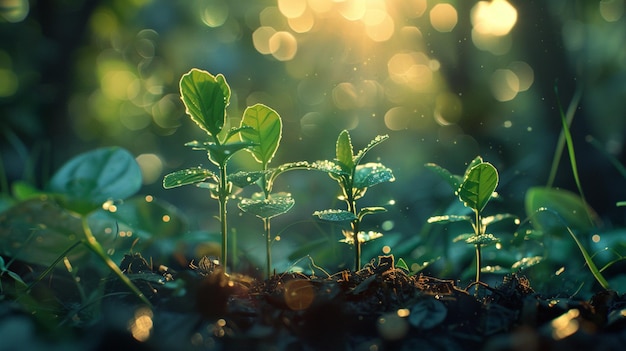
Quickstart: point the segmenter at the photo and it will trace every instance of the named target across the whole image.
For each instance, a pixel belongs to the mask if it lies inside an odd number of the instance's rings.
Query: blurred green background
[[[572,125],[582,182],[589,202],[608,228],[624,226],[624,211],[614,204],[626,198],[626,181],[609,161],[608,154],[625,163],[626,109],[626,22],[623,0],[478,1],[388,0],[38,0],[0,0],[0,149],[8,183],[22,178],[43,187],[53,171],[74,155],[101,146],[120,145],[135,155],[145,178],[142,192],[171,202],[188,216],[191,228],[217,232],[217,206],[205,191],[191,187],[163,191],[161,183],[164,174],[185,167],[208,163],[202,153],[190,152],[183,143],[204,136],[185,114],[178,92],[179,77],[194,67],[225,76],[233,92],[228,112],[234,126],[247,106],[260,102],[274,108],[284,120],[283,141],[273,164],[302,160],[333,159],[335,138],[342,129],[349,129],[358,150],[378,134],[389,134],[391,138],[368,155],[393,169],[397,180],[371,189],[361,205],[385,205],[389,212],[366,219],[367,224],[386,233],[382,239],[366,244],[365,260],[380,253],[385,244],[412,265],[439,259],[449,250],[458,250],[467,262],[453,268],[442,263],[438,270],[450,275],[469,267],[473,252],[462,243],[452,244],[445,228],[426,225],[426,219],[458,203],[444,183],[422,166],[431,161],[460,174],[477,154],[500,170],[499,201],[490,205],[492,212],[511,212],[524,219],[524,194],[530,186],[546,184],[561,127],[557,96],[566,109],[577,89],[583,92]],[[335,181],[318,173],[291,172],[277,181],[276,190],[292,191],[297,203],[291,212],[274,220],[273,229],[283,239],[273,245],[277,270],[288,268],[307,253],[330,271],[351,266],[350,246],[338,243],[342,229],[314,220],[311,212],[339,205]],[[239,254],[262,267],[263,253],[260,221],[240,211],[230,202],[231,225],[236,231]],[[576,190],[567,158],[563,156],[554,186]],[[231,170],[255,168],[246,154],[233,160]]]

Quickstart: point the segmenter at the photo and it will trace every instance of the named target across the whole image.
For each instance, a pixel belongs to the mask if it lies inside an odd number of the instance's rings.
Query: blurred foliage
[[[582,99],[571,126],[587,200],[608,229],[625,225],[624,210],[613,205],[626,197],[625,181],[605,157],[600,156],[603,151],[625,164],[624,142],[626,131],[624,98],[626,94],[626,32],[623,0],[484,1],[434,0],[188,0],[99,0],[51,1],[0,0],[0,149],[6,185],[20,179],[42,186],[48,182],[51,171],[79,152],[115,144],[130,150],[143,170],[143,192],[168,200],[193,219],[189,227],[217,230],[216,210],[191,189],[164,193],[161,187],[162,176],[182,166],[203,163],[201,155],[185,154],[183,142],[201,137],[186,115],[177,90],[179,77],[193,67],[225,75],[233,91],[227,124],[235,126],[245,107],[260,102],[273,108],[284,118],[283,147],[276,155],[277,164],[300,160],[314,160],[333,153],[335,135],[348,128],[356,144],[364,144],[376,134],[390,134],[390,140],[378,150],[398,179],[373,195],[372,204],[389,203],[389,212],[370,220],[386,234],[379,243],[367,245],[371,257],[387,246],[411,265],[437,261],[439,271],[452,275],[470,262],[465,250],[449,243],[453,228],[432,228],[425,220],[435,213],[453,213],[463,205],[450,202],[445,184],[424,170],[423,163],[434,162],[459,174],[467,161],[480,154],[501,170],[500,191],[507,196],[493,202],[498,212],[524,214],[524,196],[528,187],[545,184],[560,127],[554,85],[558,83],[561,100],[566,104],[577,88],[583,87]],[[331,180],[318,175],[293,172],[276,184],[277,190],[292,193],[298,205],[290,213],[276,219],[273,228],[284,228],[275,247],[278,268],[289,268],[297,258],[288,255],[303,246],[327,248],[327,254],[310,252],[319,263],[340,267],[350,263],[349,249],[336,243],[340,228],[323,227],[308,215],[316,209],[328,206],[327,195],[336,192]],[[262,256],[255,248],[262,238],[254,221],[243,218],[237,226],[241,255],[261,262]],[[558,171],[554,186],[576,190],[567,162]],[[255,168],[255,162],[246,154],[233,158],[233,168]],[[585,142],[587,135],[602,147],[602,152]]]

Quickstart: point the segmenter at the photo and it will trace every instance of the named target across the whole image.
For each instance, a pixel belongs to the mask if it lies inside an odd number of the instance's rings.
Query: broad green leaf
[[[323,220],[330,221],[352,221],[358,218],[351,212],[343,210],[334,210],[330,209],[328,210],[316,211],[312,214]]]
[[[364,148],[359,151],[354,157],[354,164],[359,164],[362,159],[367,152],[377,145],[389,138],[389,136],[387,135],[378,135],[378,136],[371,140],[369,144]]]
[[[489,163],[483,162],[471,168],[458,190],[458,196],[464,205],[480,213],[490,199],[498,184],[498,174],[496,168]]]
[[[481,156],[477,156],[470,162],[466,169],[465,174],[464,172],[464,177],[466,177],[472,168],[484,162]]]
[[[454,175],[444,168],[436,164],[432,163],[428,163],[424,166],[430,170],[437,174],[444,180],[449,184],[453,191],[457,191],[459,187],[463,180],[463,177],[456,175]]]
[[[492,234],[488,233],[485,234],[477,235],[473,235],[466,239],[465,240],[466,243],[476,245],[480,245],[482,246],[495,244],[501,241],[500,240]]]
[[[386,182],[391,182],[395,181],[394,174],[393,176],[392,170],[379,163],[368,163],[363,165],[358,165],[354,176],[353,187],[358,189],[363,188],[368,188],[381,183]]]
[[[475,236],[475,233],[464,233],[458,235],[452,239],[452,242],[457,243],[455,242],[463,241],[465,242],[473,236]]]
[[[73,158],[59,169],[53,176],[49,185],[50,191],[61,196],[60,200],[65,207],[80,214],[86,214],[98,208],[106,201],[110,199],[117,200],[124,199],[133,195],[140,189],[142,182],[141,171],[133,156],[127,151],[118,147],[108,147],[87,152]]]
[[[593,214],[593,219],[596,219],[595,212],[576,194],[567,190],[544,187],[533,187],[528,190],[526,194],[525,203],[527,214],[531,218],[534,227],[543,231],[548,232],[554,230],[561,230],[565,225],[574,230],[587,231],[595,227],[595,223],[591,222],[587,213]]]
[[[361,209],[358,214],[358,219],[360,220],[367,215],[373,214],[376,213],[385,212],[387,211],[386,208],[382,207],[365,207]]]
[[[455,222],[466,221],[471,223],[472,221],[472,217],[468,216],[452,215],[441,215],[439,216],[433,216],[427,219],[428,224],[429,223],[450,223]]]
[[[237,173],[229,174],[227,178],[229,182],[232,182],[236,187],[243,188],[258,181],[260,178],[269,173],[269,171],[238,171]]]
[[[180,81],[180,90],[181,98],[186,108],[186,112],[196,124],[208,134],[215,137],[219,134],[223,127],[225,122],[226,108],[228,105],[230,97],[230,88],[222,75],[214,76],[205,71],[194,69],[183,75]]]
[[[377,239],[383,236],[383,234],[379,232],[371,231],[366,232],[364,231],[359,231],[357,235],[358,240],[361,244],[369,241]],[[345,243],[352,245],[354,244],[353,232],[348,230],[343,230],[343,234],[345,238],[339,241]]]
[[[241,126],[248,126],[252,128],[243,129],[239,134],[242,141],[256,144],[247,150],[253,155],[255,160],[266,167],[274,156],[278,148],[282,135],[282,122],[280,117],[276,111],[265,105],[261,104],[256,104],[249,107],[244,111]]]
[[[40,196],[43,192],[35,187],[29,183],[25,181],[17,181],[11,184],[12,189],[12,193],[15,198],[20,201]]]
[[[241,200],[238,206],[242,211],[253,214],[260,218],[268,219],[288,212],[293,206],[295,202],[291,195],[291,194],[283,192],[270,194],[269,198],[265,198],[263,193],[254,193],[251,198],[245,198]]]
[[[344,171],[350,170],[354,167],[353,152],[353,147],[349,133],[347,130],[343,130],[339,135],[336,144],[336,159],[339,163]]]
[[[176,171],[166,175],[163,180],[163,188],[168,189],[180,186],[198,183],[210,179],[214,181],[214,182],[218,182],[219,180],[217,175],[209,170],[198,167]]]
[[[84,238],[80,219],[68,210],[60,206],[58,202],[49,197],[44,196],[23,201],[0,214],[0,255],[14,258],[27,263],[48,266],[54,262],[68,249]],[[89,218],[89,223],[97,240],[107,249],[117,253],[129,250],[135,238],[121,238],[118,234],[119,224],[112,218],[102,216],[102,211],[95,211]],[[66,255],[73,265],[85,264],[90,261],[92,257],[88,248],[84,245],[78,245]]]

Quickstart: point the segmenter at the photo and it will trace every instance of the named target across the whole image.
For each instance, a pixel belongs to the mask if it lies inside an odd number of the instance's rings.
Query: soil
[[[420,275],[412,275],[394,265],[393,256],[382,256],[359,271],[343,271],[333,275],[320,277],[294,273],[275,274],[268,280],[259,280],[236,274],[227,275],[217,263],[205,257],[182,272],[172,272],[163,267],[153,270],[139,254],[127,256],[121,266],[155,305],[151,311],[141,307],[136,296],[120,292],[126,289],[113,279],[108,285],[101,315],[90,320],[77,311],[57,327],[45,329],[41,338],[41,326],[33,325],[31,334],[38,332],[38,338],[26,338],[22,341],[7,327],[29,318],[20,310],[7,303],[0,304],[0,335],[6,348],[18,343],[21,349],[48,349],[55,344],[59,349],[124,350],[279,350],[504,350],[623,350],[626,340],[626,297],[611,291],[599,291],[588,302],[571,298],[547,298],[536,292],[524,276],[517,274],[506,275],[501,284],[491,287],[481,283],[462,289],[453,281]],[[141,331],[149,332],[150,338],[140,343]]]

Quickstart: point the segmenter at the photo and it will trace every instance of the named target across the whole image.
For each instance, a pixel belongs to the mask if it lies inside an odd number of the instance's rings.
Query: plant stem
[[[480,280],[481,266],[481,245],[479,242],[475,244],[476,250],[476,277],[475,281],[476,283],[475,294],[478,294],[478,288]],[[476,216],[475,221],[476,221],[475,226],[475,232],[476,236],[480,236],[482,233],[482,226],[480,212],[478,211],[474,211]]]
[[[221,254],[221,263],[226,273],[227,269],[227,217],[227,204],[228,196],[230,192],[228,188],[226,168],[226,164],[225,163],[219,167],[220,173],[219,197],[218,195],[219,204],[220,222],[222,239]]]
[[[267,263],[266,269],[267,279],[269,279],[271,275],[271,243],[272,241],[270,229],[270,219],[268,218],[262,218],[263,221],[266,238],[266,265]]]
[[[360,270],[361,264],[361,244],[358,239],[359,225],[359,219],[357,218],[351,222],[351,226],[353,234],[353,238],[355,249],[355,271]],[[348,210],[357,216],[356,203],[351,196],[348,201]]]
[[[82,215],[81,218],[82,227],[86,238],[85,245],[92,251],[103,261],[112,272],[116,274],[121,281],[146,304],[151,307],[153,306],[146,297],[136,286],[120,269],[110,257],[106,253],[93,234],[88,223],[87,216]]]

